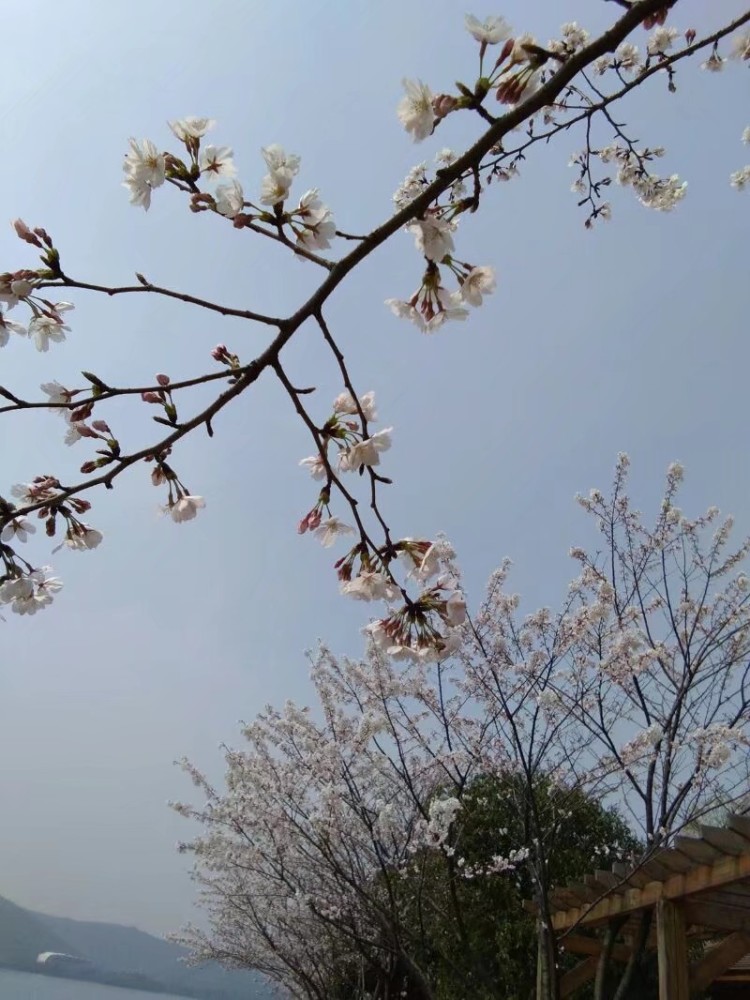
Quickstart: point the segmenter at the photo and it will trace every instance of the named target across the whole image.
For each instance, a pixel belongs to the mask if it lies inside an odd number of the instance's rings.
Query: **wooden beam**
[[[570,934],[562,938],[559,942],[559,947],[570,953],[593,956],[598,956],[602,949],[602,943],[599,939],[582,935]],[[630,956],[630,949],[623,945],[615,944],[611,951],[611,955],[614,960],[626,963]]]
[[[713,981],[732,966],[750,951],[750,933],[731,933],[727,938],[707,950],[702,957],[690,967],[690,987],[692,993],[699,993],[708,988]]]
[[[604,922],[616,916],[653,906],[660,900],[676,900],[697,892],[729,885],[734,882],[750,878],[750,853],[737,857],[722,857],[713,865],[699,865],[684,874],[676,874],[662,882],[652,882],[641,889],[629,889],[621,894],[611,894],[605,899],[590,907],[579,907],[553,914],[553,924],[555,930],[563,930],[580,922],[584,927]]]
[[[655,856],[658,863],[673,872],[684,872],[690,870],[695,864],[681,852],[670,848],[667,849],[663,849]],[[747,848],[750,849],[750,841]]]
[[[729,817],[728,827],[745,838],[746,840],[750,841],[750,817],[743,815],[738,815],[736,814]]]
[[[727,905],[719,902],[701,900],[699,896],[692,900],[685,900],[685,917],[688,922],[702,926],[715,929],[750,933],[750,908]]]
[[[694,862],[701,865],[706,864],[711,864],[722,857],[723,853],[702,840],[698,838],[682,836],[677,836],[674,841],[675,848],[685,855]]]
[[[563,1000],[587,982],[595,977],[598,965],[598,958],[594,956],[584,960],[562,976],[559,985],[559,997]]]
[[[624,891],[626,886],[622,884],[622,879],[617,876],[614,872],[609,872],[596,869],[594,875],[595,879],[600,883],[606,886],[611,890],[618,891]]]
[[[656,905],[659,990],[659,1000],[689,1000],[687,950],[685,917],[680,905],[668,900],[660,899]]]
[[[700,825],[701,838],[711,846],[724,853],[736,856],[748,851],[748,843],[742,836],[729,829]]]

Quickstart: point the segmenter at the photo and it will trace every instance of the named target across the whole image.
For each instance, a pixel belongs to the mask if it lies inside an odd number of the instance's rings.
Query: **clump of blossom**
[[[47,566],[6,578],[0,584],[0,605],[6,605],[15,613],[21,615],[33,615],[51,604],[56,593],[62,588],[63,584],[58,578],[51,576],[51,567]]]
[[[215,194],[215,206],[218,213],[228,218],[233,218],[242,212],[244,205],[244,194],[243,189],[240,183],[236,178],[232,177],[228,182],[222,183],[217,186]]]
[[[659,211],[671,211],[685,196],[687,189],[687,183],[680,180],[677,174],[664,178],[651,174],[646,167],[649,160],[664,155],[664,149],[660,147],[635,151],[615,143],[599,150],[598,155],[603,163],[614,162],[618,167],[615,181],[622,186],[632,187],[640,203],[649,208]]]
[[[292,183],[300,168],[300,157],[294,154],[287,154],[279,144],[272,144],[262,149],[262,154],[268,168],[268,174],[263,178],[261,190],[261,203],[272,206],[282,203],[288,196]]]
[[[522,34],[511,43],[510,39],[498,58],[497,67],[502,66],[502,71],[497,79],[495,90],[496,99],[502,103],[513,105],[518,103],[537,89],[541,81],[541,71],[550,56],[538,46],[535,38],[529,34]]]
[[[194,141],[202,138],[216,123],[214,119],[203,117],[190,116],[172,122],[168,122],[169,127],[177,139],[186,144],[190,148]]]
[[[405,228],[414,235],[416,248],[421,253],[430,261],[439,263],[454,250],[453,234],[456,224],[434,214],[428,214],[425,218],[416,220]]]
[[[433,262],[429,262],[424,274],[421,285],[408,301],[389,299],[385,302],[396,316],[411,320],[422,332],[432,333],[449,320],[463,320],[469,315],[460,292],[449,292],[442,286],[440,268]]]
[[[674,42],[679,36],[680,32],[676,28],[659,26],[654,29],[647,42],[647,52],[651,55],[662,55],[669,51],[672,47]]]
[[[126,154],[123,167],[126,177],[123,184],[129,191],[131,204],[142,207],[146,210],[150,208],[152,191],[164,184],[166,167],[165,157],[150,139],[138,140],[130,138],[130,151]]]
[[[312,189],[304,194],[295,210],[288,215],[289,221],[296,238],[298,245],[310,250],[330,248],[330,241],[336,236],[336,225],[329,207],[323,204],[318,196],[318,189]]]

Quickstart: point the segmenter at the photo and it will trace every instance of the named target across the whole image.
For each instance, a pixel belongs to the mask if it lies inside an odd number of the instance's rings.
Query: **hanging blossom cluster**
[[[370,433],[369,425],[377,420],[375,394],[371,390],[357,399],[348,390],[334,400],[331,415],[315,433],[320,452],[302,459],[299,464],[308,470],[312,478],[323,483],[313,505],[299,521],[298,533],[310,533],[329,549],[340,537],[359,534],[359,540],[334,563],[342,594],[359,601],[384,601],[390,606],[387,616],[370,624],[366,629],[373,641],[389,655],[397,659],[438,660],[450,654],[459,643],[458,630],[466,618],[466,604],[453,568],[454,552],[444,540],[434,541],[406,538],[395,541],[388,536],[385,545],[375,546],[358,517],[356,529],[333,514],[331,507],[334,486],[342,493],[341,474],[367,471],[373,482],[390,482],[374,470],[380,465],[381,455],[390,448],[392,427]],[[410,580],[424,588],[416,597],[410,597],[405,588]],[[400,583],[395,571],[400,563],[406,578]],[[401,598],[404,602],[400,608],[390,607]]]
[[[34,567],[17,549],[18,544],[24,545],[36,531],[36,525],[26,517],[15,514],[18,508],[31,506],[36,509],[38,518],[44,521],[46,535],[51,538],[57,535],[60,522],[64,525],[62,530],[63,540],[57,548],[65,547],[78,551],[95,549],[101,542],[103,537],[101,532],[84,522],[80,516],[90,509],[90,502],[78,497],[67,497],[59,481],[52,477],[39,476],[31,483],[15,485],[10,492],[19,504],[0,499],[0,516],[4,523],[0,537],[0,604],[8,606],[15,614],[32,615],[51,604],[55,595],[62,587],[61,581],[52,575],[51,567]]]
[[[215,124],[214,119],[190,117],[169,123],[174,136],[184,145],[189,157],[187,161],[167,152],[159,152],[151,140],[130,140],[130,152],[126,155],[123,168],[126,175],[124,185],[130,193],[131,203],[147,210],[150,206],[152,192],[167,180],[191,194],[191,209],[196,212],[211,210],[232,220],[236,228],[251,227],[258,224],[273,226],[281,236],[287,230],[300,248],[308,250],[328,249],[337,231],[330,209],[320,201],[317,188],[303,194],[295,208],[286,207],[294,179],[300,171],[301,159],[297,154],[288,154],[280,145],[272,144],[261,150],[268,172],[262,179],[258,203],[247,200],[234,163],[233,150],[227,146],[201,145],[201,140]],[[213,186],[213,191],[199,190],[198,182],[207,182]]]
[[[496,280],[492,267],[460,261],[455,255],[454,235],[462,212],[468,207],[463,179],[459,179],[447,192],[447,200],[442,204],[439,199],[426,211],[423,217],[409,223],[405,228],[414,238],[415,247],[425,260],[425,268],[420,285],[408,300],[388,299],[386,303],[397,317],[411,320],[423,333],[432,333],[449,320],[465,320],[469,314],[469,306],[477,308],[482,305],[484,297],[496,289]],[[429,184],[426,164],[420,164],[413,168],[394,195],[394,201],[398,209],[404,207]],[[438,153],[436,159],[439,164],[448,165],[454,160],[452,150],[445,149]],[[450,291],[445,284],[446,279],[455,279],[456,287]]]
[[[75,308],[71,303],[64,301],[52,302],[39,294],[41,282],[56,275],[59,264],[59,256],[48,233],[41,226],[32,230],[20,218],[13,223],[17,236],[28,244],[40,249],[43,268],[39,270],[22,269],[0,274],[0,348],[6,346],[12,333],[31,340],[38,351],[47,352],[51,343],[62,343],[69,329],[64,320],[64,313]],[[7,313],[16,307],[20,302],[30,310],[31,318],[26,326],[8,319]]]

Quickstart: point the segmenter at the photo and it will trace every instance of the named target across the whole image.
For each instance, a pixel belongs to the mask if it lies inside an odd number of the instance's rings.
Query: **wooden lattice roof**
[[[594,974],[602,945],[595,931],[617,920],[619,927],[618,940],[610,954],[615,961],[627,962],[643,911],[655,908],[657,917],[645,946],[660,952],[660,985],[662,998],[682,998],[719,980],[726,982],[750,981],[750,817],[733,814],[724,827],[700,826],[698,836],[677,836],[671,847],[658,850],[638,865],[614,864],[611,871],[597,870],[578,881],[553,889],[549,896],[552,925],[562,949],[587,958],[563,979],[561,996],[567,996]],[[703,956],[689,968],[687,962],[687,943],[705,941]],[[681,974],[674,972],[682,964]]]

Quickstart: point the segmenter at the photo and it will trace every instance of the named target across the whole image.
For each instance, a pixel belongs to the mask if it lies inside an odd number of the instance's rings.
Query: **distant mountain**
[[[0,896],[0,965],[21,969],[29,969],[35,967],[37,956],[43,951],[70,952],[72,947],[51,926],[38,919],[36,915]]]
[[[143,986],[148,981],[153,989],[208,1000],[269,1000],[274,995],[267,983],[260,975],[250,972],[226,970],[214,963],[196,968],[188,967],[181,960],[188,954],[183,948],[131,927],[105,923],[80,921],[30,912],[0,896],[0,966],[41,971],[35,964],[38,954],[47,951],[60,952],[85,958],[102,974],[101,981],[113,982],[112,976],[142,977]],[[95,978],[95,973],[87,973],[85,979]]]

